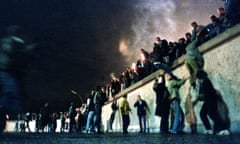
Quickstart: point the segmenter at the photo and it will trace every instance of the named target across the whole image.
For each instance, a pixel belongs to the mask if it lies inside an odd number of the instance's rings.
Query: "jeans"
[[[173,125],[171,131],[173,133],[177,133],[182,131],[184,127],[184,117],[182,109],[181,109],[179,100],[176,99],[175,98],[172,102],[173,111],[174,115]]]
[[[146,115],[138,115],[139,120],[140,132],[144,132],[145,134],[146,130]],[[143,126],[143,127],[142,128],[142,126]]]
[[[85,129],[87,132],[91,130],[90,129],[91,124],[93,124],[94,113],[95,115],[94,111],[89,111],[88,113],[86,127]]]
[[[153,67],[154,71],[155,71],[160,69],[167,73],[168,74],[174,77],[173,72],[172,74],[171,68],[167,65],[163,63],[158,62],[154,62],[153,65],[154,69]]]
[[[99,104],[95,104],[95,115],[94,124],[97,131],[98,132],[100,132],[101,126],[101,120],[102,106]]]

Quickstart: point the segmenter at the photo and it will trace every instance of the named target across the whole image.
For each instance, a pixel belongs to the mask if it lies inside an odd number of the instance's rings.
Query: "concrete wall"
[[[222,94],[223,98],[228,106],[232,123],[236,122],[240,122],[240,73],[240,66],[239,62],[240,54],[240,25],[236,25],[236,26],[226,31],[220,35],[209,41],[199,47],[200,51],[204,54],[205,63],[204,70],[208,73],[210,78],[213,83],[214,87]],[[130,124],[129,131],[139,131],[137,115],[136,109],[132,106],[136,100],[136,96],[140,94],[142,98],[146,100],[152,112],[148,114],[148,122],[149,130],[155,132],[159,131],[160,118],[155,115],[155,99],[156,95],[152,88],[154,80],[159,73],[163,72],[160,70],[147,77],[133,86],[129,88],[117,95],[120,101],[122,95],[127,94],[129,103],[132,108],[132,112],[130,115]],[[183,58],[181,58],[175,63],[175,67],[173,69],[173,73],[177,75],[179,78],[188,77],[189,75],[183,63]],[[110,116],[111,112],[111,103],[104,105],[103,110],[102,119],[105,131],[107,128],[107,122]],[[180,89],[181,99],[181,106],[185,112],[184,106],[185,100],[188,90],[189,84],[188,82]],[[121,118],[119,112],[116,114],[115,121],[113,127],[114,131],[121,131]],[[201,101],[195,108],[197,119],[198,124],[202,124],[199,118],[199,113],[201,105]],[[189,129],[187,125],[185,129]]]

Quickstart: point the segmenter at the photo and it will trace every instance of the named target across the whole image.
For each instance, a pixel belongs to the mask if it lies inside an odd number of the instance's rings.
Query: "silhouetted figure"
[[[61,133],[64,132],[65,128],[65,123],[66,117],[64,112],[60,112],[60,122],[61,120],[60,131]]]
[[[155,80],[155,82],[153,86],[153,88],[156,94],[156,106],[155,115],[159,116],[161,117],[160,128],[161,133],[168,133],[169,123],[170,104],[170,100],[169,98],[170,96],[166,86],[165,85],[165,80],[164,76],[160,76],[159,78]]]
[[[41,120],[41,128],[39,128],[43,131],[41,132],[44,132],[45,127],[48,125],[50,117],[48,105],[48,103],[45,103],[43,107],[42,106],[40,110]]]
[[[73,101],[72,103],[71,101],[70,106],[68,111],[69,115],[70,121],[69,133],[75,132],[76,128],[76,124],[75,117],[77,113],[75,109]]]
[[[95,110],[95,115],[94,126],[95,124],[96,133],[102,133],[101,130],[101,122],[102,118],[101,117],[102,111],[102,107],[107,100],[106,94],[104,90],[104,87],[98,86],[97,91],[95,93],[93,101],[94,102]]]
[[[200,111],[200,116],[206,130],[205,133],[208,134],[212,134],[225,135],[229,135],[230,133],[230,120],[228,114],[228,109],[220,94],[216,91],[207,75],[207,73],[203,71],[199,71],[197,74],[197,78],[199,83],[200,83],[199,88],[199,93],[198,100],[203,101],[203,103],[202,107]],[[213,122],[213,132],[208,118],[209,116]]]
[[[117,100],[114,100],[111,105],[112,113],[111,112],[109,123],[110,121],[110,130],[112,130],[112,125],[114,121],[115,117],[115,115],[118,109]]]
[[[28,111],[24,116],[25,126],[24,133],[26,128],[28,129],[28,132],[31,132],[31,130],[29,126],[29,123],[31,119],[31,115]]]

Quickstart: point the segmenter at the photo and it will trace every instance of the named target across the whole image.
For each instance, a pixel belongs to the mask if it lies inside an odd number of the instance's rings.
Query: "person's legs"
[[[161,132],[167,133],[168,132],[169,124],[169,118],[170,106],[169,105],[165,105],[164,108],[163,112],[162,113],[160,127]]]
[[[208,114],[207,104],[205,103],[204,103],[200,111],[200,117],[203,123],[206,130],[211,130],[211,126],[209,120],[207,116]]]
[[[92,123],[94,115],[94,111],[89,111],[87,118],[87,121],[85,130],[86,132],[90,131],[90,126]]]
[[[129,123],[128,115],[122,115],[122,122],[123,134],[127,134],[128,133],[127,130]]]
[[[100,125],[101,121],[101,114],[102,110],[100,109],[102,109],[100,105],[98,104],[96,104],[95,107],[95,119],[94,124],[96,129],[98,133],[100,133],[100,129],[101,129]]]
[[[144,132],[143,131],[142,126],[142,115],[138,115],[139,123],[140,133]]]
[[[191,86],[195,86],[196,82],[196,74],[199,69],[199,67],[197,63],[197,61],[193,60],[185,60],[185,65],[190,75],[190,82]]]
[[[144,115],[142,116],[143,128],[143,133],[146,133],[146,115]]]
[[[170,132],[175,134],[179,131],[180,127],[179,129],[181,122],[180,124],[181,114],[179,103],[179,101],[175,99],[175,100],[172,101],[172,105],[174,113],[174,117],[172,129],[171,128]]]
[[[111,114],[110,119],[110,130],[112,130],[112,125],[114,121],[115,117],[115,112],[114,110]]]

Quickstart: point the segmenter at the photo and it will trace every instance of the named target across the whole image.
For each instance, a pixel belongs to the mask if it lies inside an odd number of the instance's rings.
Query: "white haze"
[[[156,36],[160,36],[163,39],[170,41],[178,41],[176,40],[184,36],[184,34],[191,31],[190,23],[195,20],[205,25],[208,21],[208,16],[211,14],[216,14],[216,10],[219,6],[223,6],[223,2],[219,0],[167,0],[139,0],[134,6],[135,13],[135,17],[131,26],[133,33],[129,38],[124,38],[119,41],[119,50],[129,64],[129,65],[137,60],[138,52],[139,54],[139,49],[143,48],[149,52],[153,51],[152,50],[154,41]]]

